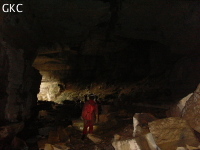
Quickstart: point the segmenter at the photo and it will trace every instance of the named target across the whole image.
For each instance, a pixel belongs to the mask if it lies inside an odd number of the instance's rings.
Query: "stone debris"
[[[200,146],[196,147],[190,146],[186,144],[186,147],[177,147],[177,149],[175,150],[200,150]]]
[[[158,119],[156,118],[152,115],[149,113],[135,113],[135,115],[133,117],[133,137],[135,137],[139,136],[143,134],[145,134],[149,132],[148,126],[148,122],[150,122]]]
[[[64,143],[61,143],[53,145],[53,150],[70,150],[70,147],[66,146]]]
[[[54,150],[53,146],[50,144],[45,144],[44,150]]]
[[[70,136],[69,138],[70,134],[70,133],[65,130],[65,128],[60,126],[60,127],[57,128],[58,133],[60,142],[70,142]]]
[[[39,119],[44,118],[46,118],[48,115],[46,110],[41,110],[40,112],[39,110],[38,117]]]
[[[96,144],[97,144],[103,141],[101,140],[103,139],[101,139],[95,135],[93,134],[87,134],[87,137]]]
[[[117,141],[115,140],[120,140],[121,136],[117,134],[114,135],[114,140]]]
[[[198,132],[200,132],[200,118],[196,116],[200,116],[200,84],[199,84],[196,90],[195,90],[193,94],[186,103],[186,104],[182,112],[182,118],[184,118],[189,124],[192,128]]]
[[[27,150],[28,150],[28,147],[26,143],[21,139],[17,137],[13,137],[15,138],[13,139],[11,144],[13,149]]]
[[[183,148],[187,143],[188,145],[197,146],[199,143],[196,138],[193,131],[184,119],[177,117],[169,117],[171,118],[160,119],[149,123],[149,129],[152,134],[155,141],[158,146],[163,150],[167,150],[171,149],[172,150],[182,146]]]
[[[177,147],[177,149],[175,150],[186,150],[186,148],[184,147]]]
[[[55,131],[51,130],[49,133],[48,139],[48,143],[53,144],[59,143],[60,141],[59,135],[57,131]]]
[[[48,142],[48,140],[46,139],[42,139],[37,142],[37,143],[39,150],[43,150]]]
[[[187,150],[200,150],[200,145],[196,147],[190,146],[186,144],[186,146]]]
[[[147,133],[146,135],[143,135],[139,137],[131,139],[125,140],[115,140],[114,138],[114,142],[113,140],[112,144],[115,149],[116,150],[160,150],[160,149],[156,144],[153,138],[151,133]]]
[[[71,148],[65,145],[67,144],[63,143],[51,144],[50,145],[48,141],[43,139],[44,140],[41,140],[38,144],[39,150],[68,150]]]
[[[94,148],[94,150],[101,150],[101,148],[100,148],[95,145]]]
[[[116,150],[131,150],[129,149],[134,150],[142,150],[137,143],[135,139],[131,139],[133,140],[118,141],[114,141],[112,144],[112,145],[115,149]]]
[[[7,138],[12,135],[14,135],[21,131],[22,130],[24,126],[24,122],[19,122],[21,123],[13,123],[9,125],[5,126],[1,126],[0,129],[0,140]]]
[[[30,138],[29,138],[26,140],[24,141],[28,144],[32,144],[32,145],[36,143],[37,143],[38,139],[38,138],[34,136]]]
[[[41,136],[45,136],[49,135],[50,130],[53,130],[55,128],[51,127],[46,127],[42,128],[39,128],[38,131]]]
[[[99,117],[99,123],[106,123],[109,119],[108,118],[110,114],[100,114]]]
[[[183,98],[176,104],[172,105],[168,111],[166,113],[167,117],[181,117],[182,111],[185,106],[186,103],[192,95],[194,93],[191,93],[189,94]]]
[[[187,101],[189,100],[193,93],[188,94],[186,97],[185,97],[180,100],[177,105],[177,106],[179,109],[181,113],[183,109],[184,108]]]
[[[55,110],[51,109],[46,111],[48,116],[44,117],[38,117],[38,122],[34,125],[32,127],[34,131],[38,131],[40,135],[35,135],[35,139],[26,138],[30,140],[28,144],[33,145],[34,142],[38,146],[39,150],[55,150],[84,149],[90,150],[94,149],[98,150],[102,149],[109,150],[114,150],[114,148],[117,150],[160,150],[160,148],[163,150],[169,150],[169,145],[174,144],[174,147],[170,147],[170,150],[174,150],[178,148],[185,148],[185,150],[189,149],[184,145],[177,144],[178,142],[171,142],[167,141],[166,143],[159,145],[156,142],[154,135],[155,133],[149,130],[149,124],[161,120],[153,116],[151,110],[145,111],[150,113],[135,113],[135,115],[127,118],[128,111],[125,110],[126,115],[120,115],[124,113],[115,112],[108,112],[108,107],[105,107],[105,113],[100,115],[99,119],[99,123],[94,125],[94,134],[88,134],[84,141],[81,141],[81,137],[83,126],[83,122],[81,119],[73,120],[73,126],[67,122],[68,118],[65,112],[67,103],[66,105],[59,105]],[[175,135],[171,135],[170,131],[173,126],[169,125],[169,124],[174,122],[169,120],[163,123],[166,124],[166,128],[160,130],[160,132],[168,131],[170,136],[181,136],[179,143],[182,143],[182,137],[186,142],[186,139],[192,141],[189,136],[187,129],[185,134],[181,132],[185,132],[185,128],[180,132],[172,130]],[[185,144],[189,144],[196,148],[197,145],[185,142]],[[158,123],[158,126],[163,126],[162,121]],[[140,107],[141,111],[136,110],[136,112],[143,112]],[[56,119],[50,119],[50,115]],[[112,140],[111,138],[114,134],[114,139]],[[175,120],[180,124],[178,120],[179,118]],[[185,138],[188,134],[189,138]],[[71,103],[69,106],[71,107]],[[62,117],[58,116],[62,115]]]

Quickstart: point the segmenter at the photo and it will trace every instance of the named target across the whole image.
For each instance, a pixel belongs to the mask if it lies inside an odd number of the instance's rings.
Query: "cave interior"
[[[8,135],[1,135],[0,141],[7,143],[11,142],[16,135],[29,125],[31,121],[38,117],[38,110],[48,109],[50,104],[58,105],[60,107],[65,104],[70,106],[60,112],[66,120],[80,118],[81,108],[76,108],[77,102],[83,103],[87,94],[94,93],[99,101],[105,106],[110,105],[114,112],[125,110],[131,117],[136,113],[155,113],[154,115],[159,118],[166,117],[166,112],[173,105],[189,94],[194,92],[199,83],[200,77],[200,2],[187,0],[98,0],[36,0],[32,1],[26,0],[1,0],[1,6],[5,3],[15,4],[20,3],[24,5],[19,8],[23,9],[22,13],[15,12],[5,13],[1,10],[0,15],[1,34],[0,35],[1,44],[0,57],[0,111],[1,109],[0,118],[1,130],[12,125],[12,131],[9,131]],[[10,144],[0,144],[1,149]],[[155,111],[151,110],[152,107]]]

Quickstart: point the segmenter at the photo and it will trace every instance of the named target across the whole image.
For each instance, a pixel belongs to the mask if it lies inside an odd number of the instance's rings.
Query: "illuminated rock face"
[[[62,88],[60,83],[59,78],[55,78],[51,76],[50,72],[45,71],[44,73],[44,71],[40,71],[40,72],[42,76],[42,80],[40,86],[40,91],[37,96],[38,98],[38,100],[53,101],[55,101],[57,97],[60,93],[60,88]]]
[[[191,93],[189,94],[183,98],[177,103],[174,104],[170,106],[170,108],[166,113],[167,117],[181,117],[182,115],[182,111],[186,104],[186,103],[192,95],[194,93]]]

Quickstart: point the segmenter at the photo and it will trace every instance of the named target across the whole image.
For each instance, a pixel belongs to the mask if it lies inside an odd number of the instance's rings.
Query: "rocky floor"
[[[118,124],[112,127],[100,126],[100,129],[93,133],[96,135],[101,139],[102,139],[102,142],[96,144],[88,138],[86,137],[83,141],[79,138],[81,138],[81,133],[80,131],[76,131],[76,132],[71,138],[70,148],[76,150],[80,149],[85,150],[92,150],[96,149],[101,150],[114,150],[113,146],[111,144],[113,139],[113,135],[120,132],[123,132],[124,136],[129,137],[131,137],[132,132],[128,132],[126,131],[131,131],[132,127],[132,121],[130,120],[122,120],[118,122]]]
[[[166,109],[159,108],[140,106],[136,106],[131,109],[120,108],[119,110],[113,109],[113,112],[109,112],[108,122],[100,122],[94,125],[94,135],[100,139],[101,139],[101,142],[97,143],[87,137],[83,140],[81,140],[82,133],[83,123],[80,118],[72,118],[72,120],[69,120],[69,113],[67,114],[62,111],[67,108],[64,106],[59,106],[65,108],[61,111],[50,109],[52,110],[43,110],[39,112],[39,117],[33,120],[26,124],[26,126],[23,131],[18,134],[17,136],[25,141],[30,150],[52,150],[56,149],[65,150],[114,150],[112,143],[115,134],[120,135],[122,140],[125,139],[131,139],[133,132],[133,114],[137,112],[149,112],[153,114],[158,118],[164,117]],[[54,149],[52,148],[54,145]]]

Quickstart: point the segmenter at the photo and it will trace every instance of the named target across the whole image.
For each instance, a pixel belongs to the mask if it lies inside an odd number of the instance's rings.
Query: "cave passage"
[[[26,0],[2,0],[1,5],[6,3],[20,5],[20,9],[24,12],[6,12],[0,11],[0,23],[1,27],[0,34],[1,47],[0,54],[0,150],[23,150],[27,149],[34,150],[91,150],[120,150],[132,148],[146,150],[164,150],[191,149],[190,146],[197,149],[200,147],[200,122],[198,117],[200,113],[200,88],[199,84],[200,74],[200,55],[199,50],[200,44],[199,31],[200,17],[200,1],[171,1],[165,0],[161,1],[151,0],[59,0],[55,1],[37,0],[32,1]],[[84,140],[81,139],[84,122],[81,117],[82,110],[90,94],[94,94],[98,109],[99,119],[94,125],[94,134],[88,134]]]

